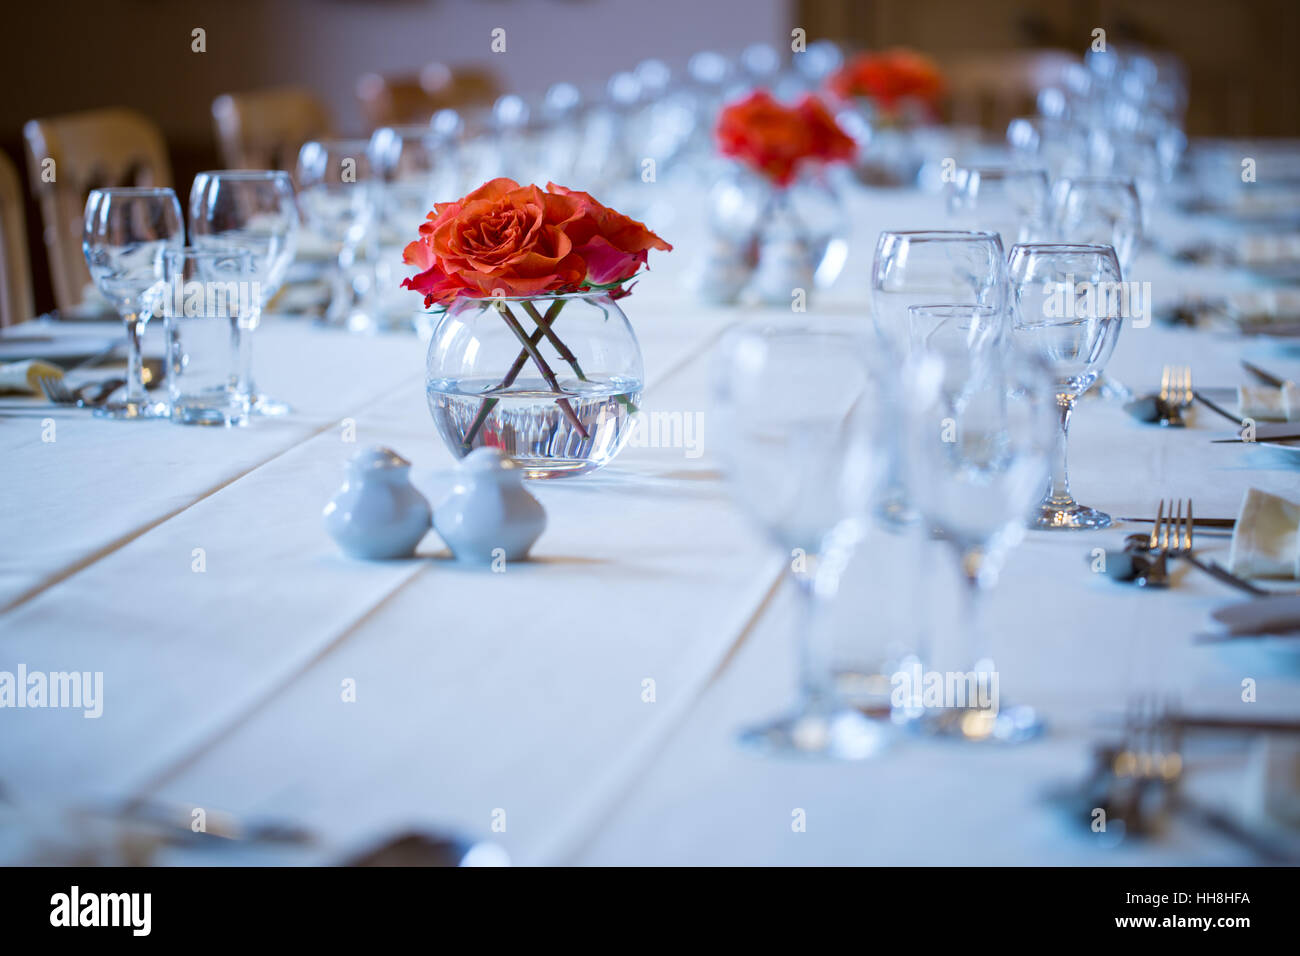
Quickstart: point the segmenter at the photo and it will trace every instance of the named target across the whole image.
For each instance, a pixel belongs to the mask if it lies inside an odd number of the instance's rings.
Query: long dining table
[[[1043,738],[1013,747],[898,735],[880,756],[860,762],[778,759],[739,748],[737,730],[787,708],[795,698],[795,602],[780,555],[732,502],[709,425],[710,348],[727,326],[789,311],[704,304],[687,279],[704,241],[687,195],[677,197],[676,251],[658,258],[624,305],[641,341],[646,370],[643,410],[697,423],[696,442],[633,442],[607,469],[579,478],[528,483],[549,517],[532,557],[498,572],[456,564],[432,531],[412,560],[349,560],[322,529],[321,512],[358,448],[387,445],[414,461],[413,481],[435,505],[451,484],[456,462],[435,431],[424,397],[424,344],[413,334],[356,335],[273,314],[255,334],[258,386],[293,405],[293,413],[229,430],[98,420],[75,408],[0,412],[4,472],[0,528],[0,672],[103,672],[102,714],[61,707],[0,709],[0,784],[34,817],[129,800],[297,824],[319,837],[309,846],[167,847],[159,863],[332,863],[351,848],[410,828],[460,834],[497,843],[515,864],[1233,864],[1253,862],[1249,848],[1215,830],[1177,817],[1157,839],[1104,839],[1047,797],[1087,772],[1093,749],[1133,700],[1154,694],[1194,711],[1241,717],[1300,717],[1300,662],[1292,651],[1262,642],[1198,643],[1209,613],[1241,595],[1183,565],[1168,590],[1141,589],[1096,573],[1096,549],[1117,548],[1137,524],[1095,532],[1029,532],[1010,556],[987,607],[1005,695],[1036,706],[1050,726]],[[1139,424],[1117,402],[1085,398],[1071,427],[1070,474],[1077,497],[1116,516],[1153,516],[1160,498],[1191,497],[1198,515],[1234,517],[1247,487],[1300,497],[1300,453],[1262,445],[1216,444],[1233,426],[1198,408],[1183,430]],[[941,544],[877,528],[858,547],[831,613],[840,633],[869,647],[950,634],[960,625],[958,572]],[[1139,391],[1154,387],[1165,364],[1189,365],[1198,388],[1244,384],[1243,357],[1300,381],[1300,349],[1223,332],[1128,320],[1106,375]],[[870,322],[869,264],[879,230],[945,226],[942,198],[928,192],[859,189],[845,199],[852,227],[848,264],[834,288],[814,295],[806,317]],[[1257,741],[1233,739],[1188,762],[1185,786],[1245,822],[1254,819]],[[1224,265],[1177,263],[1148,248],[1128,279],[1150,282],[1157,306],[1189,293],[1252,287],[1257,281]],[[1232,224],[1163,211],[1154,223],[1165,237],[1233,234]],[[31,851],[22,825],[0,836],[0,859]],[[1227,537],[1197,537],[1205,556],[1226,560]],[[49,324],[55,335],[85,332],[85,326]]]

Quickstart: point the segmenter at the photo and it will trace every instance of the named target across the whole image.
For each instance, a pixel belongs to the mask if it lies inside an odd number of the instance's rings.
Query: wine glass
[[[414,274],[415,269],[402,263],[403,248],[418,237],[418,230],[438,200],[455,199],[455,154],[451,143],[428,125],[380,127],[372,134],[369,145],[369,156],[375,173],[377,254],[376,265],[376,311],[386,326],[410,329],[416,310],[411,309],[411,293],[401,287],[401,279]]]
[[[1088,142],[1084,129],[1067,119],[1037,116],[1015,118],[1009,123],[1006,136],[1016,162],[1022,166],[1044,168],[1053,182],[1086,171]]]
[[[288,404],[257,392],[252,373],[250,335],[258,328],[262,311],[281,287],[296,250],[299,216],[292,183],[287,173],[267,170],[204,171],[196,176],[189,196],[189,222],[193,244],[200,249],[230,247],[248,251],[251,263],[250,282],[257,282],[257,294],[247,297],[248,310],[236,318],[242,344],[240,376],[254,414],[277,415],[289,412]]]
[[[755,327],[734,327],[720,344],[713,389],[717,440],[730,490],[739,504],[788,558],[800,597],[800,698],[794,712],[742,733],[742,742],[771,752],[809,754],[848,759],[868,757],[885,743],[885,727],[863,715],[836,686],[829,633],[821,610],[860,534],[873,492],[884,469],[885,432],[893,409],[886,377],[870,358],[869,344],[860,332],[834,329],[824,324],[773,323]]]
[[[307,142],[300,150],[296,170],[299,199],[307,224],[339,246],[337,266],[333,274],[333,291],[325,322],[357,331],[373,329],[374,322],[358,299],[356,282],[369,280],[350,279],[361,246],[369,232],[375,204],[375,179],[367,140],[324,140]]]
[[[1012,340],[1021,349],[1040,356],[1055,377],[1060,433],[1049,489],[1031,526],[1040,529],[1100,529],[1110,526],[1110,515],[1078,503],[1070,493],[1067,465],[1068,428],[1077,399],[1096,381],[1113,352],[1122,322],[1123,301],[1122,274],[1113,248],[1108,245],[1042,243],[1013,246],[1009,263],[1013,307]]]
[[[1142,212],[1138,192],[1134,180],[1116,177],[1084,177],[1061,180],[1057,197],[1056,228],[1059,240],[1066,242],[1111,245],[1114,249],[1122,274],[1128,276],[1142,236]]]
[[[872,317],[876,333],[899,362],[911,352],[914,343],[910,306],[931,303],[990,305],[997,321],[1004,320],[1007,289],[1005,254],[999,235],[993,232],[942,230],[938,231],[886,231],[879,235],[872,270]],[[906,499],[905,463],[900,455],[891,456],[892,475],[881,503],[881,519],[895,526],[909,524],[916,518]]]
[[[84,213],[83,252],[91,277],[99,291],[113,304],[126,325],[129,347],[126,395],[94,409],[97,416],[120,419],[168,417],[167,403],[150,400],[143,385],[141,341],[146,325],[161,304],[166,288],[163,258],[166,251],[184,246],[184,227],[179,201],[171,188],[133,187],[91,190]]]
[[[1004,248],[996,232],[939,230],[935,231],[885,231],[879,235],[872,270],[872,312],[875,329],[884,342],[901,357],[910,351],[910,322],[908,310],[911,305],[939,302],[991,305],[999,316],[1003,315],[1006,301],[1006,269]]]
[[[957,688],[956,677],[965,680],[962,693],[936,703],[930,697],[930,678],[894,682],[903,699],[895,701],[895,719],[914,722],[917,729],[973,741],[1021,742],[1037,734],[1043,725],[1032,707],[1003,705],[997,667],[982,619],[983,595],[994,586],[1007,553],[1022,538],[1026,516],[1036,504],[1047,476],[1053,442],[1055,401],[1051,375],[1039,361],[1012,348],[969,349],[963,336],[931,337],[926,348],[913,354],[903,368],[904,452],[908,465],[910,498],[929,526],[955,551],[963,578],[964,605],[962,646],[955,670],[944,674],[942,688]]]
[[[958,168],[948,190],[948,213],[956,226],[999,233],[1005,247],[1014,243],[1046,239],[1049,185],[1046,170],[1034,168],[979,167]]]

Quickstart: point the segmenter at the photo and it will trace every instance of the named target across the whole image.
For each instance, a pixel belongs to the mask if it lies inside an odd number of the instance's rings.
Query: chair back
[[[150,120],[130,109],[109,108],[28,121],[24,128],[30,186],[39,204],[55,300],[59,310],[71,310],[82,303],[90,278],[81,247],[85,202],[91,189],[109,186],[172,186],[171,171],[161,130]]]
[[[34,311],[30,265],[27,249],[26,221],[21,183],[16,167],[5,154],[0,153],[0,328],[33,318]]]
[[[334,129],[328,110],[311,91],[295,87],[287,87],[218,96],[212,108],[220,154],[226,169],[268,169],[292,171],[302,144],[308,141],[329,136]]]

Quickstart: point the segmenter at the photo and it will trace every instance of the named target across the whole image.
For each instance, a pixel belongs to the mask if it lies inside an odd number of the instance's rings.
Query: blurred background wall
[[[562,79],[594,91],[611,75],[654,55],[677,69],[693,52],[710,48],[731,54],[756,41],[788,51],[792,27],[803,27],[809,41],[832,38],[856,47],[912,46],[930,53],[949,68],[972,64],[1003,68],[1009,51],[1051,47],[1080,55],[1100,25],[1114,45],[1134,40],[1178,53],[1190,67],[1191,103],[1186,125],[1189,135],[1300,135],[1300,59],[1293,47],[1300,30],[1300,3],[1295,0],[757,0],[205,0],[190,3],[150,0],[63,0],[8,5],[0,52],[0,147],[24,169],[22,123],[32,118],[112,105],[135,107],[162,127],[178,187],[184,190],[195,172],[218,164],[211,108],[217,95],[293,83],[311,89],[326,103],[341,133],[365,133],[355,92],[357,80],[364,72],[413,73],[432,61],[486,66],[497,74],[502,90],[530,93]],[[49,308],[50,295],[37,208],[29,199],[27,210],[38,308]],[[506,28],[506,52],[491,52],[492,30]],[[206,52],[192,51],[193,29],[204,29]]]
[[[838,38],[865,48],[904,44],[925,51],[946,65],[982,56],[994,65],[1010,51],[1037,48],[1058,48],[1079,56],[1088,47],[1094,28],[1105,28],[1108,41],[1114,44],[1136,43],[1177,54],[1189,68],[1190,100],[1186,123],[1187,135],[1300,135],[1300,59],[1295,46],[1300,33],[1300,3],[1295,0],[796,0],[791,16],[813,36]]]

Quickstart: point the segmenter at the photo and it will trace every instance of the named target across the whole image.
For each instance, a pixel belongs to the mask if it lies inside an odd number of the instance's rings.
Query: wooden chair
[[[332,134],[333,126],[328,110],[312,92],[301,88],[288,87],[219,96],[212,105],[217,138],[223,162],[227,168],[292,170],[302,143]]]
[[[0,328],[33,318],[34,308],[22,189],[17,169],[5,154],[0,153]]]
[[[171,170],[161,132],[149,119],[129,109],[110,108],[29,121],[24,127],[30,186],[39,203],[56,306],[65,311],[80,305],[90,279],[81,248],[85,200],[92,189],[105,186],[171,186]]]
[[[1035,95],[1043,87],[1060,83],[1068,67],[1079,62],[1078,58],[1062,51],[1038,50],[1034,51],[1001,51],[953,58],[945,63],[953,123],[977,126],[1002,134],[1012,118],[1035,113]]]
[[[472,67],[452,67],[439,63],[432,63],[425,67],[418,76],[384,76],[372,73],[363,75],[358,81],[356,91],[363,115],[370,128],[424,123],[439,109],[491,104],[500,94],[500,86],[494,74],[485,69]]]

